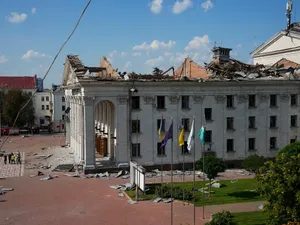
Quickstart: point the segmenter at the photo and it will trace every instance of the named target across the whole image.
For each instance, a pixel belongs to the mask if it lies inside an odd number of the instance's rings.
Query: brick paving
[[[24,168],[24,164],[4,164],[4,157],[0,158],[0,178],[3,177],[7,178],[8,177],[18,177],[23,175]],[[25,154],[21,152],[22,163],[24,160],[24,158]]]
[[[162,203],[156,204],[150,201],[141,201],[134,205],[129,204],[126,197],[119,197],[117,191],[108,186],[129,182],[120,178],[100,179],[83,179],[64,176],[63,173],[53,173],[49,170],[40,170],[46,174],[50,173],[58,175],[58,178],[46,181],[41,181],[39,177],[31,178],[27,175],[34,174],[38,171],[26,169],[23,177],[12,177],[5,179],[0,179],[0,186],[15,188],[13,192],[8,192],[4,195],[0,195],[0,225],[53,225],[79,225],[83,224],[96,225],[100,224],[111,225],[119,224],[130,225],[161,225],[170,224],[170,204]],[[65,140],[59,136],[41,136],[27,138],[15,137],[3,147],[7,152],[19,150],[25,153],[34,152],[41,154],[45,151],[40,149],[63,145]],[[205,218],[210,218],[212,213],[224,210],[228,210],[232,212],[251,211],[258,210],[258,206],[264,202],[256,202],[254,203],[242,203],[205,207]],[[174,202],[174,225],[187,224],[193,225],[193,205],[183,205],[182,202]],[[202,207],[196,207],[196,225],[204,225],[208,220],[203,221],[202,216]],[[27,156],[26,163],[37,160],[32,157]],[[19,174],[22,174],[22,167],[19,167]],[[164,177],[165,181],[171,177]]]

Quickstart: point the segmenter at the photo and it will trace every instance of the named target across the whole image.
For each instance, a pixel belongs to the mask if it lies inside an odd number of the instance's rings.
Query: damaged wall
[[[105,56],[103,56],[100,61],[100,67],[106,68],[106,73],[104,72],[100,74],[97,75],[100,76],[105,76],[111,78],[119,78],[119,76],[115,69],[114,69],[112,65],[109,61]]]

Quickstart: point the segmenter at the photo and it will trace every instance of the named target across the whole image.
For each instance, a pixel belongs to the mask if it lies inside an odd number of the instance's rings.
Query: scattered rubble
[[[137,204],[137,202],[132,200],[131,200],[126,201],[130,204]]]
[[[121,192],[117,195],[120,197],[124,197],[125,195]]]
[[[45,181],[50,180],[55,178],[59,178],[58,177],[57,175],[50,176],[52,175],[49,175],[45,176],[45,177],[40,179],[41,181]]]
[[[158,197],[152,201],[155,203],[158,203],[162,201],[162,198]]]
[[[162,201],[165,203],[170,203],[174,200],[172,198],[170,198]]]

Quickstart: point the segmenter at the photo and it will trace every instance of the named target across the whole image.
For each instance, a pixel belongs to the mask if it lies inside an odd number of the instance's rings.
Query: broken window
[[[65,111],[65,106],[63,104],[62,109],[62,111]]]
[[[165,132],[165,119],[162,119],[162,125],[161,132]],[[157,132],[160,128],[161,124],[161,119],[158,119],[157,122]]]
[[[297,95],[296,94],[292,94],[291,97],[291,106],[297,106]]]
[[[166,155],[165,151],[165,147],[161,148],[161,144],[163,143],[159,142],[157,144],[157,155],[160,156],[165,156]]]
[[[270,128],[276,128],[277,126],[277,117],[275,116],[270,116]]]
[[[43,104],[41,107],[42,111],[43,110],[45,109]]]
[[[255,150],[255,138],[249,138],[248,141],[248,150],[251,151]]]
[[[233,130],[234,128],[234,118],[232,117],[227,117],[227,130]]]
[[[270,107],[276,107],[277,105],[277,95],[273,95],[275,94],[271,95],[270,96]]]
[[[227,139],[227,152],[233,152],[234,150],[234,139]]]
[[[205,143],[212,143],[212,131],[211,130],[207,130],[206,132],[205,130]]]
[[[276,141],[277,143],[277,138],[275,137],[270,137],[270,149],[276,149],[277,144]]]
[[[138,96],[132,96],[131,99],[131,105],[132,109],[140,109],[140,97]]]
[[[227,108],[233,108],[234,106],[234,96],[232,95],[227,95]]]
[[[132,157],[140,157],[141,156],[140,153],[140,143],[132,143]]]
[[[132,131],[132,133],[140,133],[140,121],[138,120],[132,120],[132,125],[131,123],[132,127],[131,125]]]
[[[249,129],[255,129],[256,128],[255,121],[255,117],[251,116],[253,117],[249,117],[248,121],[249,119]]]
[[[190,122],[188,118],[183,118],[182,120],[182,124],[185,131],[189,131]]]
[[[256,107],[256,96],[254,95],[249,95],[248,102],[248,106],[249,108],[253,108]]]
[[[205,108],[205,119],[209,121],[210,120],[212,120],[212,109],[210,108]]]
[[[181,100],[182,105],[182,109],[190,109],[189,104],[189,96],[182,96],[181,98],[182,102]]]
[[[181,147],[181,153],[182,155],[189,154],[189,151],[187,147],[188,147],[187,141],[184,141],[184,145],[182,146]]]
[[[157,96],[157,109],[165,109],[165,96]]]
[[[297,115],[292,115],[291,118],[291,127],[297,127]]]
[[[46,110],[49,110],[49,105],[46,105]]]

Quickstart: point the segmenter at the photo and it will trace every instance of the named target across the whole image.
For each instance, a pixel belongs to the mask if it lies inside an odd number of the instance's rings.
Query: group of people
[[[12,152],[8,154],[4,154],[4,164],[7,164],[7,162],[10,164],[21,164],[21,155],[19,151],[16,153],[12,153]]]

